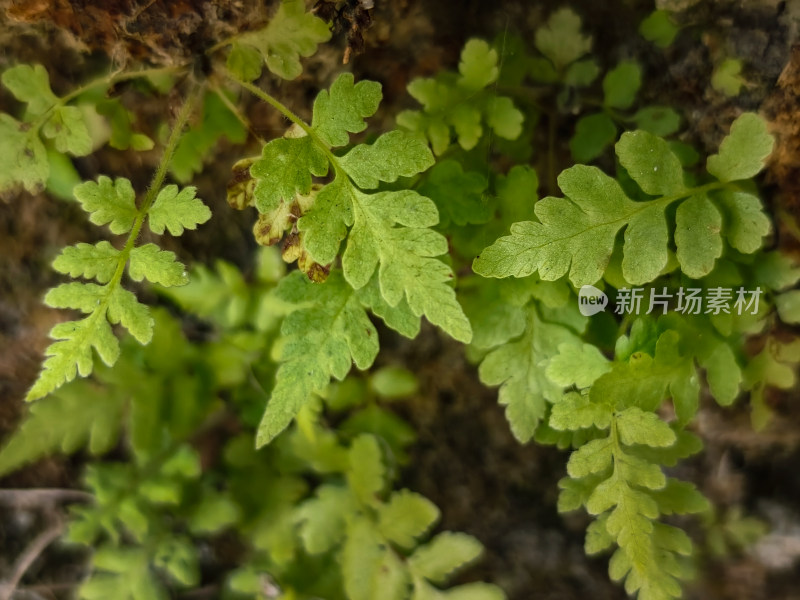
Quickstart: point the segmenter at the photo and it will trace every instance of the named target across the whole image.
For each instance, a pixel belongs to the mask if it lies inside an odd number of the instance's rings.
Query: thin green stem
[[[175,73],[185,68],[185,66],[167,67],[118,72],[99,77],[75,89],[63,96],[58,98],[55,104],[39,117],[32,125],[29,131],[36,132],[49,117],[52,112],[92,89],[101,86],[110,86],[124,81],[156,75]]]
[[[254,130],[250,121],[227,96],[224,90],[216,81],[212,81],[210,87],[219,97],[223,103],[247,130],[259,141],[263,144],[265,141],[260,134]]]
[[[348,183],[350,183],[349,177],[342,168],[337,156],[331,150],[329,145],[309,125],[282,103],[269,94],[258,87],[250,83],[241,81],[226,70],[226,75],[256,96],[271,105],[288,119],[302,129],[326,155],[330,163],[332,164],[337,175],[342,174],[347,178]],[[355,202],[355,197],[352,195]]]
[[[243,81],[237,78],[225,69],[225,74],[232,80],[277,110],[289,120],[300,128],[316,142],[319,146],[327,151],[334,158],[336,157],[330,153],[330,148],[313,130],[309,125],[287,107],[271,95],[251,83]]]
[[[184,128],[202,92],[203,86],[197,85],[190,93],[179,111],[175,124],[168,139],[165,149],[151,183],[146,193],[124,247],[120,254],[119,261],[114,276],[109,283],[109,287],[121,280],[125,265],[135,244],[145,219],[162,186],[172,157],[182,134]]]

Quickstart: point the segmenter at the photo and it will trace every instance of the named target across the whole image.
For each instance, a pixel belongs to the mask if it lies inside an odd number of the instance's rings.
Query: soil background
[[[415,105],[404,89],[411,79],[454,68],[466,39],[516,32],[528,40],[553,9],[568,5],[584,18],[584,31],[594,37],[594,55],[604,68],[634,57],[643,65],[643,101],[673,106],[684,117],[683,138],[704,152],[715,149],[731,121],[743,110],[757,110],[770,120],[778,145],[763,181],[764,198],[776,218],[772,245],[798,255],[791,223],[800,217],[800,88],[800,3],[769,0],[734,1],[660,0],[657,7],[670,9],[683,27],[672,46],[662,51],[637,36],[637,25],[655,6],[636,0],[554,2],[496,1],[377,0],[355,32],[344,18],[331,41],[305,62],[303,76],[289,83],[265,74],[261,84],[306,118],[314,98],[343,68],[383,84],[384,101],[371,127],[388,128],[398,111]],[[559,516],[556,511],[557,482],[564,474],[567,454],[550,448],[519,444],[512,438],[494,390],[483,387],[458,346],[427,327],[417,340],[386,339],[387,353],[421,375],[422,392],[401,410],[420,434],[401,484],[428,496],[442,509],[444,528],[472,532],[486,545],[486,558],[463,577],[498,582],[513,600],[623,599],[626,594],[607,578],[607,558],[587,559],[582,548],[587,518],[579,514]],[[703,529],[695,520],[684,523],[698,543],[701,567],[686,596],[699,600],[800,600],[800,400],[796,390],[769,396],[777,417],[765,432],[752,432],[746,401],[721,411],[705,398],[696,427],[707,450],[680,466],[678,476],[695,482],[721,511],[739,510],[768,524],[769,532],[756,546],[716,559],[703,546]],[[202,51],[235,32],[264,25],[274,8],[274,2],[198,0],[0,0],[0,70],[20,62],[39,62],[49,71],[54,91],[62,94],[113,65],[176,65],[195,58],[202,71]],[[75,205],[43,195],[20,194],[0,199],[0,441],[16,428],[25,411],[22,398],[38,372],[49,329],[62,316],[42,305],[43,292],[60,280],[48,265],[63,246],[80,241],[98,241],[102,235]],[[244,150],[222,143],[194,183],[215,214],[211,225],[167,243],[188,263],[228,259],[250,274],[253,266],[252,214],[228,209],[224,187],[235,159],[259,152],[254,134]],[[69,597],[58,585],[78,578],[85,556],[53,546],[42,554],[27,573],[19,598]],[[43,528],[41,508],[0,503],[0,581],[20,552]],[[85,180],[106,172],[130,178],[138,190],[146,187],[158,158],[158,150],[136,154],[106,149],[74,163]],[[43,460],[0,481],[2,488],[78,488],[85,456],[78,456]],[[726,56],[742,58],[747,84],[740,95],[730,99],[711,88],[712,67]],[[155,138],[157,125],[179,102],[169,96],[139,103],[135,108],[141,129]],[[286,126],[274,112],[243,97],[255,134],[267,138],[281,134]],[[568,141],[574,122],[565,117],[556,150],[562,168],[570,165]],[[5,89],[0,92],[0,110],[12,110],[16,105]],[[350,0],[345,3],[356,13],[373,3]],[[542,140],[534,138],[534,164],[540,165]]]

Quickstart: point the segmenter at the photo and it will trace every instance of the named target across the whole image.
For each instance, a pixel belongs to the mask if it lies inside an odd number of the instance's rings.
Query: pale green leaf
[[[90,283],[71,282],[62,284],[48,291],[44,299],[45,304],[54,308],[69,308],[79,310],[84,313],[91,313],[97,308],[105,298],[107,291],[106,287]]]
[[[258,78],[261,74],[263,66],[263,60],[261,54],[255,47],[245,44],[234,42],[228,55],[226,63],[226,67],[234,76],[243,81],[249,82]]]
[[[694,484],[678,480],[671,477],[667,479],[666,486],[662,489],[654,491],[653,496],[658,504],[660,513],[665,515],[676,514],[688,514],[701,513],[709,510],[711,506],[708,500],[699,492]]]
[[[757,196],[745,192],[722,190],[718,197],[725,216],[725,234],[731,246],[744,253],[753,253],[763,245],[763,237],[769,234],[772,228],[770,220],[763,211],[762,203]]]
[[[557,69],[561,70],[591,50],[592,38],[581,35],[581,18],[568,8],[562,8],[550,15],[546,24],[538,29],[535,34],[535,45],[540,52],[550,59]]]
[[[412,371],[402,367],[396,366],[385,366],[372,373],[370,380],[370,387],[380,396],[387,399],[400,398],[411,396],[417,392],[419,388],[419,381]]]
[[[709,387],[712,394],[719,404],[726,406],[731,405],[738,395],[742,376],[736,357],[728,344],[723,342],[716,345],[711,353],[700,360],[700,365],[706,370]]]
[[[128,268],[129,276],[135,281],[141,281],[146,278],[150,282],[168,287],[185,285],[189,280],[183,264],[177,261],[174,252],[161,250],[157,245],[149,243],[144,245],[133,248],[130,253]]]
[[[373,600],[377,598],[388,600],[406,600],[410,582],[407,571],[395,553],[390,550],[367,519],[360,517],[348,522],[346,542],[341,557],[342,572],[346,594],[349,600]]]
[[[368,434],[362,434],[353,441],[348,452],[349,467],[347,473],[348,482],[355,495],[364,505],[375,505],[386,483],[386,476],[382,453],[377,438]]]
[[[554,382],[563,387],[575,385],[579,388],[589,387],[596,379],[609,370],[609,362],[596,346],[589,344],[581,344],[561,343],[558,348],[558,354],[550,360],[546,370],[547,377]]]
[[[616,416],[617,428],[622,443],[628,445],[641,444],[653,447],[666,447],[672,445],[676,439],[675,433],[655,413],[643,411],[636,407],[631,407],[622,411]]]
[[[600,429],[607,429],[610,425],[613,411],[610,405],[592,402],[588,396],[576,393],[568,393],[554,403],[548,423],[553,429],[561,431],[569,430],[574,431],[591,427],[596,427]]]
[[[516,303],[509,302],[504,289],[510,287],[505,284],[506,280],[502,280],[485,285],[479,279],[478,283],[460,290],[459,297],[472,326],[473,332],[472,345],[478,348],[492,348],[505,343],[523,333],[526,326],[526,311]]]
[[[669,107],[661,106],[651,106],[640,109],[632,117],[638,129],[644,130],[658,136],[668,136],[678,131],[680,124],[680,116],[675,110]]]
[[[318,488],[314,497],[302,503],[296,510],[295,519],[299,526],[299,533],[306,551],[312,554],[319,554],[328,551],[343,542],[347,517],[356,510],[357,506],[354,501],[352,494],[347,488],[331,485],[323,485]]]
[[[120,252],[113,247],[108,241],[102,241],[94,245],[82,243],[64,248],[54,261],[52,266],[56,271],[75,277],[95,278],[99,283],[106,283],[111,280],[118,266]]]
[[[604,150],[615,141],[617,133],[617,128],[612,119],[603,112],[582,117],[577,121],[575,133],[569,142],[570,150],[575,161],[581,163],[589,162],[601,155]]]
[[[714,266],[716,259],[722,255],[722,242],[720,234],[722,226],[722,218],[719,212],[706,195],[701,194],[692,196],[678,207],[676,217],[675,241],[677,248],[677,257],[683,271],[688,276],[694,278],[700,278],[710,273]]]
[[[380,290],[377,272],[367,285],[358,290],[357,294],[363,306],[367,307],[377,316],[384,320],[387,326],[405,336],[412,339],[418,335],[420,328],[420,317],[413,313],[404,298],[397,305],[392,306],[387,303]]]
[[[398,130],[381,135],[372,145],[360,144],[339,159],[340,164],[355,183],[363,189],[377,188],[380,182],[394,182],[401,176],[408,177],[424,171],[434,164],[434,158],[426,143],[417,136]]]
[[[472,39],[467,42],[462,50],[459,66],[461,77],[460,83],[465,87],[471,90],[479,90],[496,81],[499,74],[497,51],[492,48],[485,41],[478,39]]]
[[[597,473],[602,473],[612,466],[613,450],[613,446],[610,438],[602,438],[593,440],[585,444],[571,454],[567,466],[567,471],[571,478],[582,478]]]
[[[763,168],[766,158],[771,154],[774,144],[774,138],[768,133],[766,122],[758,115],[754,113],[744,113],[733,122],[729,134],[721,143],[719,153],[708,157],[707,168],[709,173],[721,181],[726,182],[752,178]]]
[[[0,153],[4,158],[0,163],[0,193],[4,192],[18,184],[22,184],[27,191],[34,193],[40,191],[43,187],[48,178],[50,171],[46,149],[40,140],[35,130],[31,129],[29,125],[21,123],[4,113],[0,113]]]
[[[781,319],[784,323],[795,324],[800,323],[800,290],[793,290],[776,296],[775,302],[778,313]]]
[[[53,139],[57,151],[64,153],[68,152],[76,156],[84,156],[92,152],[92,140],[83,114],[79,108],[72,106],[59,106],[52,114],[42,127],[42,132],[45,137]]]
[[[644,38],[662,48],[669,46],[672,42],[680,29],[672,22],[669,11],[663,10],[654,11],[640,23],[639,31]]]
[[[108,311],[108,319],[112,324],[120,323],[142,344],[148,344],[151,340],[153,335],[154,321],[147,306],[139,302],[133,293],[124,289],[119,286],[115,286],[109,298]]]
[[[11,91],[16,99],[27,104],[30,115],[38,116],[43,114],[57,103],[58,99],[53,93],[50,87],[49,76],[45,68],[39,64],[33,65],[21,64],[5,70],[0,78],[4,86]]]
[[[487,124],[498,137],[508,140],[516,140],[522,132],[524,117],[523,113],[515,106],[510,98],[503,96],[495,96],[488,100],[484,111]]]
[[[409,569],[416,575],[437,584],[443,583],[457,570],[466,566],[477,559],[481,555],[483,548],[479,541],[473,537],[462,533],[444,532],[439,534],[426,544],[417,548],[408,560]]]
[[[85,182],[75,187],[74,192],[75,197],[81,204],[84,210],[90,213],[90,221],[98,226],[108,224],[112,233],[119,234],[129,232],[138,214],[135,202],[136,196],[130,181],[124,178],[118,178],[113,182],[109,177],[101,175],[96,182]]]
[[[599,553],[604,551],[611,547],[615,540],[611,537],[606,529],[606,524],[607,516],[603,515],[596,520],[591,522],[587,529],[584,547],[586,554],[591,555]]]
[[[192,510],[191,514],[187,521],[191,532],[197,534],[214,534],[237,523],[241,517],[241,509],[238,503],[231,499],[228,494],[204,490],[203,494],[198,503]]]
[[[345,146],[349,141],[349,133],[358,133],[366,128],[365,118],[372,116],[376,111],[382,98],[381,87],[377,82],[365,80],[354,84],[354,76],[350,73],[343,73],[334,81],[329,90],[322,90],[316,97],[313,108],[312,129],[327,143],[333,146]]]
[[[661,196],[679,193],[684,189],[683,176],[683,169],[681,163],[664,140],[646,131],[625,132],[615,147],[616,153],[622,165],[643,191],[648,194]]]
[[[298,304],[312,303],[292,313],[284,320],[281,331],[286,338],[282,353],[282,363],[276,374],[274,387],[257,435],[258,447],[268,443],[288,425],[314,392],[319,392],[329,383],[331,375],[341,380],[347,375],[353,362],[361,369],[369,368],[378,352],[377,333],[355,293],[341,275],[341,271],[333,270],[324,284],[311,283],[302,273],[296,272],[282,280],[279,290],[282,299]]]
[[[338,254],[341,241],[347,234],[347,226],[352,225],[353,219],[352,204],[349,195],[349,187],[345,178],[337,178],[331,183],[325,186],[315,195],[313,206],[297,221],[297,227],[304,235],[304,241],[305,247],[314,260],[321,264],[330,264]]]
[[[742,60],[734,58],[726,58],[715,67],[711,77],[711,84],[714,89],[729,97],[736,97],[740,92],[742,87],[746,84],[746,80],[741,76],[742,66]]]
[[[447,251],[447,242],[443,236],[427,228],[438,220],[436,210],[431,201],[410,190],[399,192],[381,192],[370,196],[354,189],[355,209],[355,223],[351,231],[343,258],[344,274],[349,283],[357,289],[366,285],[379,263],[379,281],[382,294],[390,306],[395,306],[405,297],[413,313],[418,316],[422,315],[459,341],[468,342],[472,334],[469,323],[456,299],[454,289],[447,284],[452,278],[451,268],[433,257],[443,254]],[[406,227],[394,227],[395,222]]]
[[[419,193],[433,200],[438,210],[441,224],[446,225],[452,223],[462,226],[468,224],[482,224],[490,220],[492,211],[487,199],[484,195],[488,184],[485,176],[475,171],[465,171],[458,161],[448,159],[439,162],[428,172],[424,182],[419,188]]]
[[[482,382],[488,385],[500,385],[499,403],[506,406],[506,417],[516,438],[524,443],[530,440],[545,413],[546,401],[555,401],[560,397],[562,387],[554,383],[546,376],[542,364],[557,354],[559,343],[574,342],[577,338],[567,327],[542,320],[535,309],[529,309],[525,333],[517,340],[500,346],[489,353],[479,367],[479,375]]]
[[[381,505],[378,511],[378,526],[382,535],[392,542],[403,548],[410,548],[414,546],[417,539],[427,533],[428,531],[438,519],[440,514],[438,508],[430,501],[424,497],[408,490],[401,490],[392,494],[386,504]]]
[[[627,109],[634,103],[636,96],[641,85],[641,69],[637,63],[630,61],[624,61],[607,73],[603,80],[604,104],[609,107],[620,109]]]
[[[7,474],[26,464],[57,452],[71,454],[87,444],[92,455],[104,454],[117,442],[124,414],[125,394],[98,393],[94,383],[80,380],[64,387],[45,402],[34,403],[18,428],[6,441],[0,452],[0,476]]]
[[[239,43],[255,47],[260,53],[270,71],[285,79],[294,79],[302,73],[302,66],[298,58],[310,56],[316,52],[317,45],[330,39],[331,34],[326,23],[311,13],[306,13],[304,0],[283,0],[280,4],[277,12],[264,29],[238,35],[236,39]],[[252,57],[248,57],[245,63],[246,81],[253,73],[255,68],[251,65]],[[236,67],[236,61],[232,66]]]
[[[589,58],[572,63],[567,70],[564,76],[564,84],[576,87],[585,87],[590,85],[600,73],[600,69],[595,59]]]
[[[600,279],[610,259],[618,231],[627,223],[625,255],[632,257],[623,262],[623,272],[627,280],[635,284],[647,282],[658,276],[667,261],[667,233],[663,206],[653,202],[633,202],[626,196],[617,182],[596,168],[579,165],[563,171],[558,178],[559,185],[567,197],[563,199],[549,197],[541,200],[534,206],[539,222],[527,221],[512,224],[510,236],[503,237],[487,248],[474,260],[473,269],[481,275],[495,277],[525,277],[537,271],[542,279],[549,281],[558,279],[567,273],[575,286],[593,284]]]
[[[328,161],[324,154],[307,135],[297,138],[279,138],[271,141],[263,147],[261,158],[252,165],[250,173],[257,181],[254,192],[256,207],[262,214],[277,208],[282,200],[288,203],[293,201],[296,194],[307,195],[311,190],[312,176],[325,176],[328,171]]]
[[[82,320],[60,323],[51,329],[50,336],[56,341],[47,348],[41,374],[27,394],[26,400],[31,401],[45,396],[67,382],[71,381],[79,374],[85,377],[91,373],[93,366],[92,347],[96,350],[103,362],[110,366],[114,364],[119,356],[119,344],[105,317],[105,311],[96,311]]]
[[[179,191],[177,185],[171,184],[160,190],[148,213],[148,224],[153,233],[162,234],[166,228],[171,235],[178,236],[182,234],[185,229],[196,229],[198,225],[207,222],[211,217],[211,212],[201,200],[195,197],[196,188],[191,186]]]

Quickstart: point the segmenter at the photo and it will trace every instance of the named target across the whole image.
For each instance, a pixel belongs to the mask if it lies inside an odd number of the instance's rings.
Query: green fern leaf
[[[317,45],[330,39],[331,34],[326,23],[314,15],[305,12],[305,3],[301,0],[283,0],[277,12],[266,27],[260,30],[242,34],[236,37],[235,43],[257,49],[270,71],[285,79],[294,79],[302,73],[302,66],[298,58],[311,56],[317,50]],[[228,66],[236,75],[247,81],[254,79],[260,75],[260,67],[256,73],[253,53],[234,46],[235,54],[228,58]]]
[[[603,80],[604,100],[604,105],[612,108],[621,109],[625,109],[629,108],[633,105],[641,83],[641,69],[637,63],[630,61],[624,61],[607,73]]]
[[[383,541],[368,518],[356,516],[348,523],[346,539],[341,558],[345,591],[349,600],[371,600],[378,598],[389,600],[404,600],[407,596],[409,577],[400,560]]]
[[[281,331],[287,339],[283,351],[283,361],[276,375],[276,383],[257,434],[257,446],[267,444],[286,427],[314,392],[319,392],[327,385],[331,377],[343,379],[349,371],[353,361],[361,370],[370,366],[378,352],[377,332],[369,320],[354,291],[346,282],[339,271],[333,271],[325,284],[312,284],[300,273],[296,272],[282,280],[279,289],[279,297],[296,304],[311,303],[311,307],[298,309],[285,319]]]
[[[381,136],[373,145],[358,145],[340,158],[330,153],[327,144],[342,145],[349,141],[349,134],[365,129],[364,118],[374,113],[380,101],[380,85],[370,82],[353,83],[352,74],[342,74],[330,88],[317,96],[311,127],[302,135],[293,130],[288,137],[271,141],[264,148],[262,157],[251,166],[250,173],[255,179],[255,205],[269,221],[277,218],[273,211],[293,205],[303,214],[297,223],[303,249],[319,265],[330,264],[337,255],[342,239],[348,238],[342,261],[345,279],[357,290],[366,286],[377,270],[379,287],[386,305],[382,307],[384,315],[405,302],[415,317],[424,316],[459,340],[468,341],[471,336],[470,326],[449,284],[452,278],[452,270],[435,257],[447,252],[446,238],[429,229],[439,221],[436,207],[431,201],[410,190],[398,191],[364,192],[378,186],[380,181],[392,182],[401,176],[411,176],[433,164],[433,157],[421,139],[404,132],[394,131]],[[324,176],[331,164],[334,168],[336,179],[320,188],[311,190],[311,176]],[[274,227],[270,227],[270,240],[274,237]],[[406,314],[403,319],[412,325]]]
[[[408,566],[413,574],[436,584],[443,584],[458,570],[477,560],[483,552],[483,548],[479,541],[473,537],[463,533],[447,532],[442,532],[426,544],[417,548],[408,559]]]
[[[128,272],[132,280],[139,281],[145,280],[168,287],[185,285],[188,281],[184,265],[176,260],[174,252],[164,251],[154,244],[150,243],[133,248],[130,253]]]
[[[261,159],[255,162],[250,169],[251,174],[257,181],[254,191],[256,209],[263,214],[279,207],[282,200],[289,200],[294,198],[296,194],[307,195],[311,192],[312,176],[322,177],[328,173],[328,161],[322,150],[315,145],[310,137],[305,136],[297,138],[281,138],[271,141],[264,146]]]
[[[64,153],[68,152],[76,156],[84,156],[92,152],[92,140],[83,114],[79,108],[72,106],[59,106],[42,126],[42,133],[45,137],[53,139],[57,151]]]
[[[100,394],[93,388],[93,384],[87,381],[77,381],[63,388],[47,401],[31,405],[28,415],[14,434],[10,436],[0,452],[0,477],[24,465],[56,452],[71,453],[86,445],[93,455],[103,454],[115,444],[119,434],[125,405],[124,394]]]
[[[521,134],[524,117],[509,98],[495,95],[487,89],[499,76],[498,54],[485,41],[474,39],[468,41],[462,50],[458,73],[444,73],[434,79],[415,79],[408,86],[409,93],[425,108],[421,111],[404,111],[397,116],[397,124],[424,136],[430,143],[435,154],[440,156],[450,144],[452,129],[460,146],[466,150],[474,148],[484,132],[483,121],[502,139],[515,139]]]
[[[756,175],[764,166],[765,159],[771,154],[774,144],[774,138],[768,133],[766,123],[762,118],[753,113],[745,113],[736,119],[731,127],[730,133],[721,143],[719,153],[709,157],[707,164],[708,172],[721,181],[725,182],[748,179]]]
[[[561,396],[562,387],[549,379],[541,364],[558,354],[559,345],[563,343],[578,343],[578,338],[572,330],[559,323],[546,321],[540,317],[536,309],[532,307],[527,310],[527,323],[524,334],[519,339],[498,347],[490,352],[480,365],[479,374],[482,382],[488,385],[500,385],[499,403],[506,406],[506,417],[516,438],[524,443],[530,440],[545,413],[547,401],[554,402]]]
[[[118,178],[113,182],[109,177],[101,175],[96,182],[85,182],[75,187],[74,194],[86,212],[90,212],[90,220],[93,224],[101,226],[108,224],[112,233],[121,234],[130,231],[138,214],[135,202],[136,196],[130,181],[125,178]]]
[[[345,487],[330,485],[323,485],[316,489],[314,497],[302,503],[295,512],[295,520],[299,525],[299,534],[305,549],[311,554],[320,554],[330,550],[339,544],[344,535],[347,515],[356,511],[357,505],[350,490]]]
[[[438,508],[430,501],[424,497],[408,490],[401,490],[392,494],[386,504],[381,505],[378,511],[378,521],[381,534],[392,542],[403,548],[411,548],[416,544],[416,540],[427,533],[440,516]]]
[[[433,164],[428,147],[418,138],[404,131],[396,130],[380,136],[373,145],[360,144],[340,158],[339,162],[356,185],[363,189],[376,189],[380,182],[393,182],[402,176],[408,177],[424,171]]]
[[[374,115],[382,98],[381,87],[379,83],[367,80],[354,84],[354,76],[350,73],[343,73],[334,81],[329,90],[322,90],[315,99],[311,126],[321,139],[332,146],[345,146],[349,141],[349,133],[358,133],[367,128],[364,119]]]
[[[599,517],[587,530],[586,549],[591,553],[606,550],[614,544],[618,546],[609,563],[609,572],[612,579],[625,581],[625,590],[631,594],[638,592],[639,600],[667,600],[682,596],[678,580],[688,576],[676,557],[691,555],[691,542],[682,531],[655,521],[662,514],[698,512],[708,506],[693,488],[665,478],[658,465],[641,456],[639,448],[658,450],[676,445],[678,439],[672,430],[653,413],[630,407],[615,413],[600,429],[610,429],[608,437],[592,440],[573,453],[568,464],[568,472],[572,480],[561,481],[562,496],[559,500],[559,510],[572,510],[584,503],[589,513]],[[561,424],[568,428],[578,428],[584,425],[581,419],[570,419],[566,415]]]
[[[441,226],[446,226],[452,223],[461,226],[469,224],[481,224],[486,223],[491,219],[492,213],[491,207],[484,196],[488,183],[485,176],[473,171],[464,171],[460,163],[454,160],[444,160],[439,162],[428,171],[424,182],[419,189],[419,193],[433,200],[437,207],[440,217],[439,221]]]
[[[592,38],[581,34],[581,18],[568,8],[563,8],[550,15],[546,24],[538,29],[535,34],[535,44],[538,50],[550,60],[559,72],[591,50]]]
[[[54,261],[52,266],[58,272],[75,277],[95,278],[99,283],[108,283],[112,278],[118,266],[120,252],[114,248],[108,241],[102,241],[94,245],[81,243],[65,248]]]
[[[50,86],[48,73],[43,66],[38,64],[33,66],[22,64],[5,70],[0,78],[5,87],[11,91],[15,98],[21,102],[27,103],[27,110],[31,116],[39,116],[44,114],[56,104],[58,99],[52,91]]]
[[[196,188],[190,186],[178,192],[178,187],[174,185],[168,185],[161,190],[147,213],[150,230],[157,234],[162,234],[166,228],[174,236],[180,236],[185,229],[196,229],[198,225],[207,222],[211,217],[211,212],[201,200],[195,197]]]
[[[42,189],[49,176],[50,169],[46,150],[35,131],[26,124],[20,123],[5,113],[0,113],[0,152],[6,159],[0,162],[0,194],[10,189],[17,183],[21,183],[27,191],[34,193]]]
[[[79,374],[84,377],[91,373],[93,365],[92,347],[93,347],[106,365],[113,365],[119,356],[119,344],[105,316],[105,306],[101,305],[101,309],[97,309],[83,320],[60,323],[51,329],[50,336],[57,341],[50,345],[45,352],[47,357],[43,364],[42,372],[26,396],[26,400],[31,401],[43,397],[67,382],[71,381]]]
[[[578,165],[563,171],[557,179],[566,199],[546,198],[535,204],[534,212],[538,220],[514,223],[510,236],[502,237],[476,259],[472,268],[481,275],[495,277],[523,277],[538,271],[543,280],[555,280],[567,274],[575,286],[593,284],[601,278],[609,262],[619,230],[625,227],[622,272],[626,281],[638,285],[655,279],[667,265],[669,238],[664,210],[672,203],[683,200],[678,207],[675,241],[682,270],[691,277],[702,277],[710,272],[722,251],[721,231],[723,226],[721,214],[707,194],[724,186],[721,182],[690,189],[684,187],[681,163],[663,140],[643,131],[624,133],[616,147],[620,162],[645,193],[662,197],[644,202],[635,202],[628,197],[616,181],[595,168]],[[751,177],[762,167],[765,154],[772,143],[759,116],[745,114],[736,121],[719,154],[730,163],[738,159],[739,170],[735,178]],[[728,225],[732,237],[737,240],[745,230],[749,239],[739,247],[756,248],[753,232],[767,232],[762,219],[752,215],[759,212],[749,203],[746,211],[738,211]],[[765,137],[758,137],[751,153],[738,156],[736,148],[745,129],[757,137],[760,130]],[[716,168],[723,182],[733,175]]]
[[[377,506],[380,496],[386,486],[386,471],[381,450],[377,438],[369,434],[362,434],[353,441],[348,452],[348,464],[347,479],[350,487],[355,495],[364,506]]]
[[[154,321],[147,306],[139,302],[133,293],[118,286],[116,286],[110,296],[107,315],[110,322],[115,324],[119,323],[124,327],[142,344],[148,344],[153,336]]]
[[[598,378],[610,369],[609,363],[597,347],[590,344],[579,344],[561,343],[558,348],[558,354],[551,358],[546,370],[547,377],[552,381],[564,387],[574,385],[580,388],[589,387]]]

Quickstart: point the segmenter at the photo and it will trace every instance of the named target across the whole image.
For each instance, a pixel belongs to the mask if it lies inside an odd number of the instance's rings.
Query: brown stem
[[[49,545],[63,533],[65,525],[59,518],[47,529],[41,533],[30,543],[17,560],[14,565],[12,570],[12,574],[7,583],[0,586],[0,600],[11,600],[13,594],[22,578],[33,563]]]

